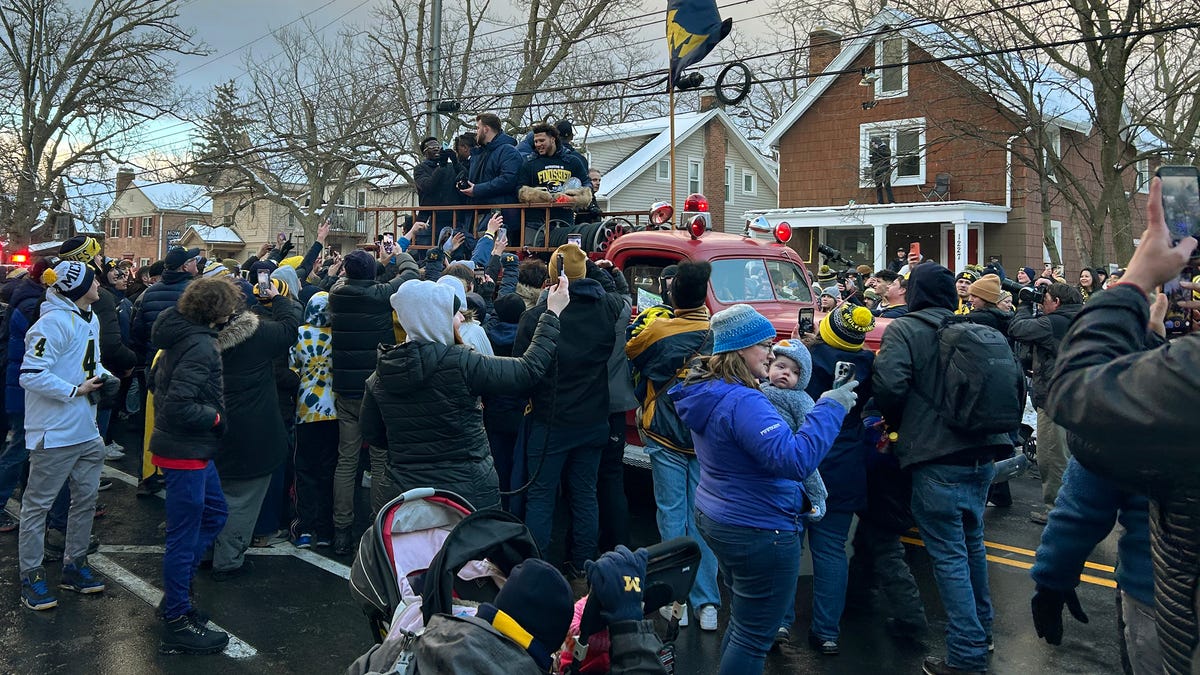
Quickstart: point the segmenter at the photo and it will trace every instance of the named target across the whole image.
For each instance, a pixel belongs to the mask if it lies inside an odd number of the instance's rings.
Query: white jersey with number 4
[[[29,329],[25,338],[25,353],[18,380],[25,391],[25,414],[26,444],[28,449],[67,447],[99,438],[96,420],[96,410],[86,396],[75,396],[77,387],[90,378],[103,374],[111,376],[100,363],[99,322],[91,312],[82,312],[74,303],[52,290],[48,290],[40,309],[40,317]]]

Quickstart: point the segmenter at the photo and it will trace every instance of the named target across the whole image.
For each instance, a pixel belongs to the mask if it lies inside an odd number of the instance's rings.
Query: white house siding
[[[598,141],[590,142],[586,147],[586,152],[590,153],[589,164],[590,168],[596,168],[603,174],[608,172],[643,145],[653,138],[657,134],[648,134],[639,136],[617,140],[607,141]]]
[[[740,144],[727,142],[726,163],[733,165],[733,180],[731,186],[733,197],[732,203],[727,201],[725,207],[726,232],[742,232],[745,222],[743,215],[746,211],[755,210],[773,209],[778,207],[777,178],[773,175],[764,175],[764,169],[756,162],[740,151]],[[758,178],[756,195],[748,195],[743,192],[742,176],[743,170],[754,170]]]

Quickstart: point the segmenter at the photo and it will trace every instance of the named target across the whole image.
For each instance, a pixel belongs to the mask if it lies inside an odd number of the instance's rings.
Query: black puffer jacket
[[[130,335],[134,351],[138,354],[141,364],[149,365],[151,330],[159,314],[167,308],[175,306],[187,285],[193,278],[191,274],[182,270],[170,270],[165,272],[160,280],[146,289],[139,298],[133,314]]]
[[[1017,342],[1030,347],[1032,359],[1032,384],[1030,393],[1032,401],[1037,408],[1044,408],[1060,344],[1072,321],[1084,307],[1080,303],[1061,304],[1056,311],[1035,317],[1029,304],[1019,308],[1010,323],[1007,335]]]
[[[559,318],[548,311],[540,319],[531,346],[521,358],[487,357],[464,346],[412,341],[379,350],[378,370],[368,379],[360,415],[360,427],[364,440],[374,447],[387,447],[388,476],[396,493],[380,496],[386,500],[410,488],[429,487],[452,490],[468,499],[477,508],[499,505],[499,488],[484,427],[478,397],[482,395],[519,394],[529,391],[553,362],[559,335]]]
[[[331,289],[329,301],[330,323],[332,330],[333,372],[332,386],[335,394],[355,399],[362,398],[366,379],[375,370],[378,347],[382,344],[393,344],[395,340],[392,319],[393,313],[389,299],[403,282],[419,277],[419,269],[409,254],[399,254],[398,259],[398,275],[388,283],[382,283],[371,280],[346,279],[338,280]]]
[[[892,321],[885,331],[874,366],[872,386],[876,403],[884,418],[900,435],[893,449],[903,469],[918,463],[933,461],[954,453],[973,452],[980,457],[988,455],[995,446],[1012,445],[1007,434],[966,434],[953,430],[941,420],[940,410],[933,404],[936,381],[940,374],[936,366],[938,344],[935,327],[913,315],[918,313],[940,322],[953,315],[952,310],[957,304],[952,273],[940,265],[926,263],[915,267],[910,275],[907,294],[909,313]]]
[[[91,310],[97,317],[100,327],[100,347],[102,364],[111,372],[119,376],[138,365],[137,355],[124,343],[117,308],[117,298],[113,289],[102,284],[98,300],[92,304]]]
[[[154,397],[155,412],[149,450],[156,456],[177,459],[211,459],[217,454],[225,426],[221,358],[217,348],[217,330],[210,327],[198,325],[185,318],[172,307],[159,314],[152,331],[152,346],[164,351],[151,371],[149,385]]]
[[[1151,496],[1151,537],[1158,630],[1165,671],[1173,675],[1195,673],[1200,666],[1192,657],[1200,641],[1200,621],[1195,608],[1200,585],[1200,464],[1196,460],[1195,412],[1200,405],[1200,376],[1194,366],[1200,362],[1200,334],[1193,334],[1154,349],[1146,328],[1149,316],[1149,301],[1136,287],[1117,285],[1091,298],[1067,333],[1057,358],[1046,407],[1053,419],[1068,430],[1068,443],[1076,459],[1091,471]]]
[[[228,430],[216,459],[217,468],[222,479],[250,479],[270,474],[285,461],[288,446],[286,429],[280,413],[272,361],[288,351],[296,341],[302,312],[296,303],[280,295],[273,300],[270,319],[261,318],[251,311],[240,312],[220,333],[218,338],[223,366],[225,400],[228,413]]]

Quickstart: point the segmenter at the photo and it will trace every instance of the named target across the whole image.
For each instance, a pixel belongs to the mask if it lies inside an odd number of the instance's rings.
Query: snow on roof
[[[112,204],[115,198],[113,187],[109,182],[89,179],[75,176],[63,176],[62,183],[67,202],[65,206],[72,214],[77,231],[84,233],[100,233],[101,220]]]
[[[188,211],[202,213],[212,213],[212,202],[206,188],[202,186],[182,183],[143,183],[135,181],[132,185],[137,188],[160,210]]]
[[[244,241],[236,231],[229,227],[223,226],[192,225],[187,229],[195,232],[198,237],[207,244],[231,243],[244,244]]]

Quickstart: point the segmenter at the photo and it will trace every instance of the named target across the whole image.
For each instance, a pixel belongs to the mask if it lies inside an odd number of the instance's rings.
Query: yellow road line
[[[985,540],[985,547],[1003,551],[1027,556],[1032,558],[1036,556],[1036,552],[1033,550]],[[1115,572],[1115,567],[1089,561],[1084,562],[1084,567],[1111,574]],[[918,528],[911,528],[909,531],[915,534],[919,534]]]
[[[990,554],[985,555],[988,561],[1027,570],[1033,567],[1032,563],[1020,560],[1015,560]],[[1080,580],[1089,583],[1110,588],[1117,588],[1115,580],[1108,579],[1085,574],[1080,574]],[[924,547],[925,545],[923,541],[917,538],[902,536],[901,541],[906,543]],[[1018,553],[1021,551],[1012,551]]]

